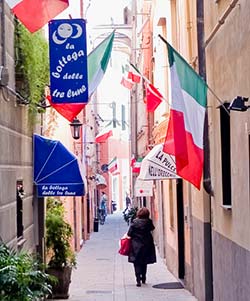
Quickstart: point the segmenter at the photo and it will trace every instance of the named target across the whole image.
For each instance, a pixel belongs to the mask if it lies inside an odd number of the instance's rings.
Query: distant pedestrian
[[[126,207],[123,211],[124,214],[130,207],[132,202],[131,199],[132,198],[130,198],[128,193],[126,193],[125,204],[126,202]]]
[[[141,281],[144,285],[146,281],[147,264],[152,264],[156,262],[156,256],[155,247],[151,230],[152,232],[155,228],[152,221],[149,217],[150,213],[146,207],[138,209],[137,216],[133,221],[130,226],[128,231],[127,236],[131,238],[131,248],[130,253],[128,257],[128,261],[134,264],[134,268],[135,272],[137,287],[141,287]]]
[[[107,203],[108,199],[106,193],[104,192],[103,191],[100,199],[99,207],[99,211],[100,215],[104,220],[105,222],[105,218],[107,215]]]

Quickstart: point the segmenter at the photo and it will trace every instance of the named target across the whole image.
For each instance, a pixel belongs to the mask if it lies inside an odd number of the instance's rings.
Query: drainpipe
[[[213,301],[213,284],[212,261],[212,236],[211,213],[211,197],[212,191],[211,186],[210,163],[210,150],[209,146],[208,119],[207,111],[206,109],[204,128],[204,164],[203,181],[203,185],[205,190],[208,194],[208,201],[204,193],[204,202],[208,202],[209,208],[209,212],[205,212],[205,217],[208,222],[204,221],[204,227],[203,231],[204,235],[204,266],[205,288],[205,301]],[[206,65],[205,56],[204,33],[204,0],[196,0],[197,8],[197,34],[198,56],[198,61],[199,73],[202,78],[206,81]]]
[[[0,5],[1,15],[1,43],[2,53],[2,57],[1,62],[2,60],[2,66],[6,66],[6,53],[5,55],[6,50],[5,33],[5,1],[1,1],[1,7]]]
[[[137,159],[138,153],[137,138],[138,126],[137,118],[138,110],[138,103],[137,99],[138,95],[138,85],[136,85],[136,86],[132,91],[130,101],[130,120],[131,126],[130,126],[131,148],[131,154],[134,154],[136,159]],[[137,4],[136,0],[133,0],[132,3],[132,29],[131,50],[131,59],[132,63],[136,66],[136,34],[137,12]],[[135,195],[134,184],[136,179],[135,175],[131,174],[133,175],[130,178],[130,186],[132,194],[133,199],[135,200]],[[132,128],[133,126],[133,130],[132,132]]]

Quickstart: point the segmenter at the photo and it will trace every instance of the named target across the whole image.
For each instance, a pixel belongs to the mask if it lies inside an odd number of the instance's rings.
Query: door
[[[178,236],[178,275],[180,279],[184,279],[185,275],[185,254],[184,225],[184,215],[183,194],[183,182],[180,178],[177,181],[177,216]]]

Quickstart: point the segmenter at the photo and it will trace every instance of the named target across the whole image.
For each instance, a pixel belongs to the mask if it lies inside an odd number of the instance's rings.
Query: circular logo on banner
[[[108,164],[103,164],[101,167],[101,169],[103,172],[107,172],[108,170]]]

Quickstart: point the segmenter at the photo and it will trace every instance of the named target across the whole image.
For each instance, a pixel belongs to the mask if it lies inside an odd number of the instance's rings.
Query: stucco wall
[[[250,251],[250,239],[249,230],[250,226],[249,173],[249,149],[250,117],[249,112],[241,112],[231,111],[230,115],[231,145],[231,177],[232,199],[232,210],[229,212],[221,207],[222,203],[221,160],[220,126],[218,103],[210,94],[208,94],[210,123],[210,133],[211,163],[212,183],[215,194],[212,200],[213,210],[213,229],[234,242]],[[249,96],[250,92],[250,65],[249,56],[250,42],[248,37],[250,33],[249,21],[250,1],[240,1],[228,16],[224,25],[222,26],[208,45],[206,50],[207,60],[207,83],[218,96],[224,101],[230,101],[238,95],[243,96]],[[208,36],[211,29],[215,26],[217,19],[227,7],[230,1],[219,1],[218,5],[210,1],[205,1],[205,13],[206,35]]]
[[[0,236],[6,243],[16,243],[16,182],[19,178],[23,180],[25,195],[23,199],[23,221],[24,231],[23,235],[26,241],[24,248],[35,249],[35,243],[33,217],[34,212],[33,203],[33,185],[32,138],[27,116],[27,108],[18,106],[14,98],[9,94],[9,101],[3,98],[3,93],[0,93],[0,102],[1,106],[0,115]],[[6,35],[5,40],[6,44],[5,55],[10,77],[9,86],[14,88],[14,77],[15,79],[14,68],[15,64],[14,60],[13,17],[10,13],[5,3],[6,12],[5,23],[5,31]],[[1,65],[3,64],[2,55],[1,56]],[[1,32],[4,30],[1,27]],[[3,87],[0,91],[3,92]],[[3,44],[1,42],[1,48]],[[6,90],[4,90],[6,96]],[[3,49],[1,49],[1,54]]]

